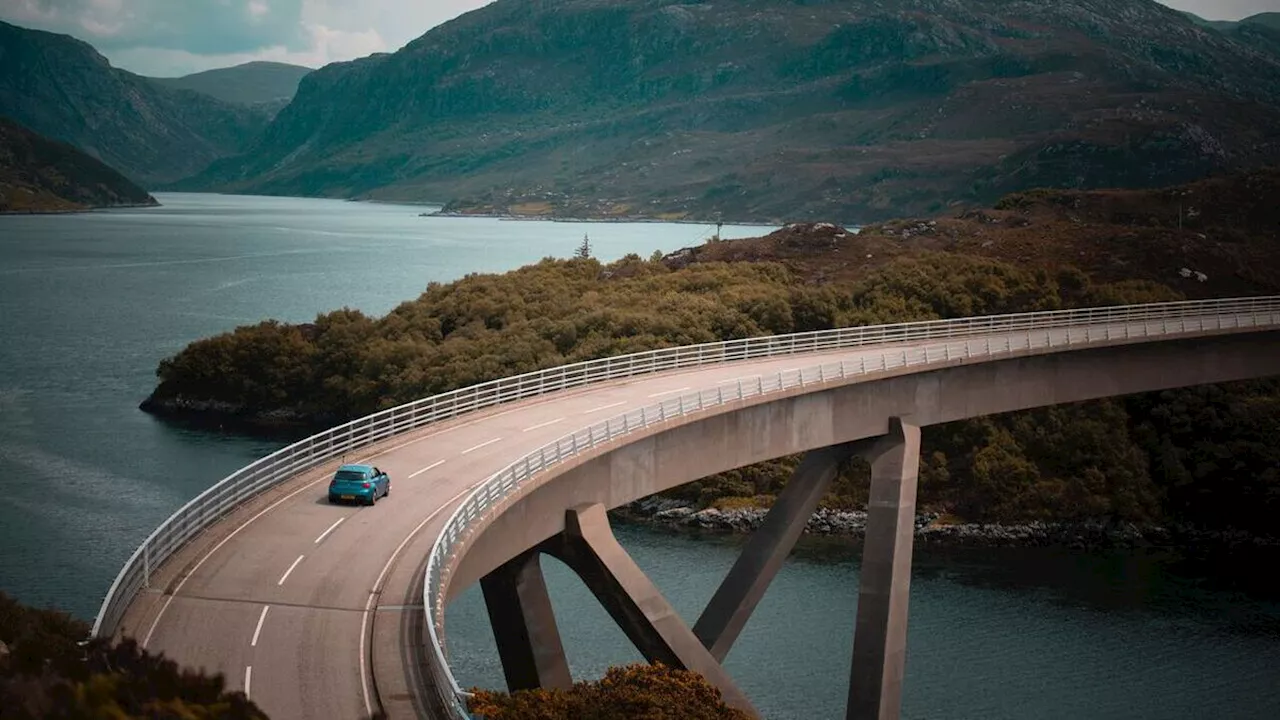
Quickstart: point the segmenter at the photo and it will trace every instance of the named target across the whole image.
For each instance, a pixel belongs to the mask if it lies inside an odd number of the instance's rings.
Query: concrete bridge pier
[[[538,689],[568,689],[572,687],[572,679],[539,560],[540,553],[535,549],[515,557],[480,580],[482,591],[509,691]]]
[[[905,663],[909,592],[920,451],[920,428],[901,418],[890,418],[888,434],[876,439],[862,453],[871,465],[871,484],[855,630],[847,718],[851,720],[896,720],[899,716]]]

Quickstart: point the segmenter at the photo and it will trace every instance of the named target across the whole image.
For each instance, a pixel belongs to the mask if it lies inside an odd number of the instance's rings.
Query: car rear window
[[[365,479],[365,475],[363,473],[356,471],[351,471],[341,470],[336,473],[335,478],[336,480],[345,481],[361,481]]]

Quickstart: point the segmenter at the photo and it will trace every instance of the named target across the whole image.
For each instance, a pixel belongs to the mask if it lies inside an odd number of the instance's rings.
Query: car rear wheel
[[[369,498],[366,505],[372,506],[376,504],[377,497],[376,490],[372,493],[370,493]]]

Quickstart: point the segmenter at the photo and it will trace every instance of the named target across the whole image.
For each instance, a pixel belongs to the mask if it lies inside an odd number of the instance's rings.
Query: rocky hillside
[[[156,205],[155,199],[118,172],[67,144],[46,139],[0,116],[0,213],[17,212],[57,212],[126,205]]]
[[[243,151],[267,122],[266,112],[225,103],[197,92],[161,87],[149,79],[114,68],[89,45],[69,36],[31,30],[0,22],[0,111],[41,135],[68,142],[145,186],[152,187],[200,172],[213,160]]]
[[[301,78],[311,72],[311,68],[284,63],[259,61],[246,63],[232,67],[211,70],[175,78],[151,78],[154,82],[167,87],[198,92],[228,103],[260,108],[273,115],[289,103],[295,94]]]
[[[1151,0],[1066,0],[1054,3],[995,0],[862,0],[798,3],[786,0],[692,3],[669,0],[569,0],[553,3],[501,0],[428,32],[398,52],[325,67],[305,77],[294,100],[246,156],[218,163],[185,187],[251,192],[448,201],[452,211],[577,215],[715,216],[760,220],[824,219],[860,223],[896,216],[937,214],[956,204],[981,205],[1025,187],[1155,186],[1192,180],[1212,170],[1280,160],[1280,56],[1204,26]]]

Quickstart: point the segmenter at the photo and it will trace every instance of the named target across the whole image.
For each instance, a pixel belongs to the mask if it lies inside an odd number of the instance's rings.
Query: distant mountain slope
[[[1234,28],[1240,23],[1237,21],[1228,21],[1210,20],[1199,16],[1193,13],[1184,11],[1183,14],[1196,24],[1205,27],[1221,30],[1229,30]]]
[[[157,83],[171,88],[195,91],[229,103],[248,106],[265,105],[272,108],[272,112],[278,111],[292,99],[303,76],[311,72],[311,68],[276,62],[251,62],[240,65],[207,71],[176,78],[151,78]]]
[[[1152,0],[1063,0],[1051,3],[998,0],[850,0],[839,2],[756,0],[703,4],[661,0],[501,0],[432,30],[396,53],[327,66],[303,78],[297,95],[246,156],[218,162],[185,187],[266,193],[454,201],[454,211],[577,215],[628,214],[865,222],[890,216],[938,213],[953,203],[983,204],[1023,187],[1157,186],[1199,178],[1209,171],[1280,160],[1280,58],[1196,24]]]
[[[69,36],[31,30],[0,22],[0,113],[11,117],[37,133],[68,142],[146,186],[153,186],[198,173],[215,159],[241,152],[264,127],[269,116],[264,111],[235,106],[195,92],[162,87],[147,79],[113,67],[89,45]]]
[[[65,143],[46,139],[0,116],[0,212],[50,212],[125,205],[155,205],[154,198],[116,171]]]

